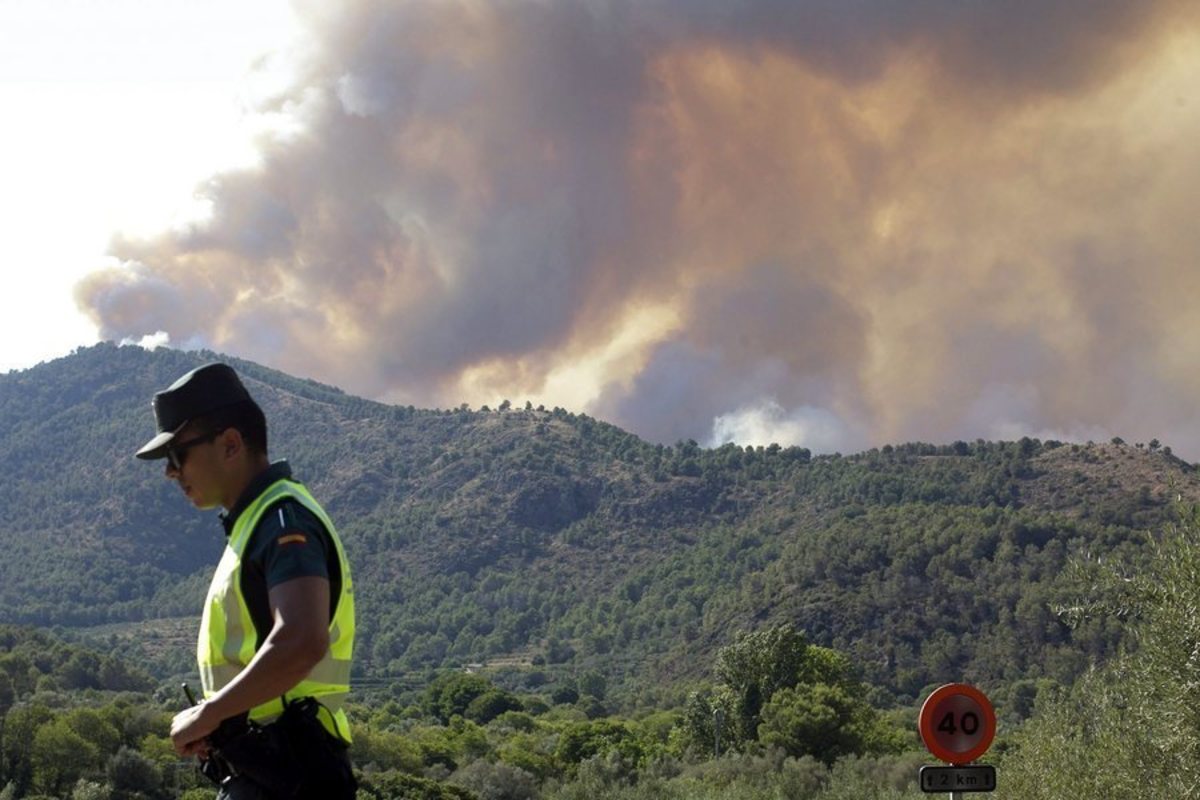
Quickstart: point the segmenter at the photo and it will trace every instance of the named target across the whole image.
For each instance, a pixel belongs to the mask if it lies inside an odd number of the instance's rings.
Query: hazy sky
[[[97,340],[97,326],[77,307],[72,288],[81,277],[107,263],[110,240],[117,231],[152,235],[196,214],[195,186],[217,170],[256,162],[252,136],[265,122],[250,115],[256,89],[280,79],[268,54],[278,51],[298,32],[287,0],[204,0],[0,0],[0,106],[5,110],[0,132],[0,249],[5,287],[5,313],[0,316],[0,371],[35,364]]]
[[[444,406],[526,400],[587,411],[654,440],[781,442],[844,452],[887,442],[986,438],[1159,439],[1190,458],[1200,457],[1197,285],[1200,280],[1200,3],[1164,0],[912,0],[615,0],[297,3],[295,37],[279,7],[257,23],[231,4],[108,4],[114,13],[64,24],[63,15],[96,4],[0,3],[6,15],[30,15],[16,55],[4,54],[3,91],[29,125],[2,138],[6,170],[29,176],[3,195],[7,218],[29,216],[9,253],[63,279],[20,300],[23,315],[70,314],[70,293],[103,338],[136,340],[159,332],[175,346],[208,346],[388,401]],[[37,318],[6,321],[5,337],[57,343]],[[263,68],[249,69],[255,49],[282,48]],[[253,151],[244,145],[249,129],[263,130]],[[103,248],[82,248],[115,232]]]

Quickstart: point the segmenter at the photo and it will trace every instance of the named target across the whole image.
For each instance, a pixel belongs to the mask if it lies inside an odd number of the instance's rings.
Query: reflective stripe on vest
[[[322,659],[299,684],[285,694],[286,698],[316,697],[329,712],[320,714],[322,722],[329,731],[347,742],[351,740],[348,721],[342,707],[350,688],[351,663],[355,625],[352,580],[342,544],[330,519],[303,485],[286,479],[273,483],[242,512],[235,524],[212,580],[203,610],[197,646],[197,656],[204,695],[210,697],[226,685],[249,664],[258,646],[257,634],[240,586],[241,558],[252,534],[264,513],[281,500],[294,499],[314,514],[325,527],[336,550],[342,580],[329,633],[329,647]],[[260,722],[270,721],[282,712],[282,699],[276,699],[250,710],[250,718]]]

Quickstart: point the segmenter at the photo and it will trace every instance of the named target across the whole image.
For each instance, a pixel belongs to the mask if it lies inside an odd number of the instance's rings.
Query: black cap
[[[157,425],[158,434],[143,446],[135,455],[142,459],[158,459],[166,457],[167,446],[173,441],[176,434],[190,420],[213,411],[246,401],[254,402],[233,368],[224,363],[211,363],[198,368],[181,377],[167,389],[156,394],[153,399],[153,407]]]

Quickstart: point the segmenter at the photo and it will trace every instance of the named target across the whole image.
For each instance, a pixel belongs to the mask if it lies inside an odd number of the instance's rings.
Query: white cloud
[[[772,399],[765,399],[714,418],[710,447],[732,442],[741,445],[765,446],[774,443],[784,446],[802,446],[820,454],[847,450],[853,443],[850,431],[838,416],[826,409],[808,406],[788,410]]]
[[[167,332],[159,330],[152,334],[148,334],[135,341],[133,338],[125,338],[120,343],[121,347],[134,345],[152,351],[160,347],[170,347],[170,337]]]

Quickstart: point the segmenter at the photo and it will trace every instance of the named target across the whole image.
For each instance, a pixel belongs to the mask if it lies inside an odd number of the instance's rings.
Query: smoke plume
[[[1188,2],[887,0],[624,0],[372,2],[301,3],[309,37],[295,53],[295,83],[259,109],[293,123],[262,142],[260,167],[216,175],[201,188],[212,215],[149,240],[114,239],[117,267],[91,274],[76,293],[107,339],[136,339],[159,331],[376,397],[424,406],[526,399],[584,409],[657,441],[780,443],[846,450],[911,439],[1159,437],[1185,455],[1200,456],[1199,317],[1190,308],[1200,281],[1200,91],[1200,6]]]

